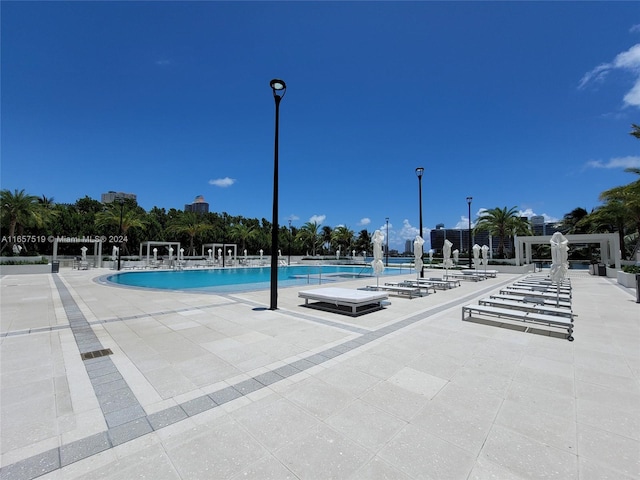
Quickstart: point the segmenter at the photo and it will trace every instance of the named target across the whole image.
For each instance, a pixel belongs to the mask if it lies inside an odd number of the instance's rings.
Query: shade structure
[[[473,260],[476,271],[477,270],[481,263],[480,259],[480,255],[481,247],[477,244],[475,244],[472,249],[473,249]]]
[[[372,238],[374,260],[371,263],[374,272],[377,277],[377,284],[379,281],[379,276],[383,273],[384,269],[383,254],[383,246],[384,236],[380,230],[376,230]]]
[[[414,241],[414,258],[416,273],[419,278],[420,271],[422,271],[423,263],[422,259],[423,251],[424,240],[421,236],[417,235]]]
[[[557,284],[557,305],[559,302],[560,286],[567,274],[568,270],[568,240],[559,232],[555,232],[550,239],[552,262],[550,272],[550,277],[553,283]]]
[[[488,255],[489,247],[486,245],[481,246],[482,260],[481,262],[484,267],[485,272],[486,271],[488,263]]]

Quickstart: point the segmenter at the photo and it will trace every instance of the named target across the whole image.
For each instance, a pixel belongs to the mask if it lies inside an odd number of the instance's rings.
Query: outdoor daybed
[[[383,308],[382,302],[388,299],[388,294],[384,292],[369,291],[332,287],[309,290],[298,291],[298,296],[305,299],[305,306],[318,309],[330,311],[338,313],[344,313],[355,316],[378,310]],[[309,303],[309,299],[315,301],[315,303]]]

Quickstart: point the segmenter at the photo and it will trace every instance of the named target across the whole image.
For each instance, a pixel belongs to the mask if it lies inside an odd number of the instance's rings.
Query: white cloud
[[[226,178],[215,179],[211,179],[208,183],[215,186],[224,188],[228,187],[232,185],[237,181],[228,177],[224,177]]]
[[[632,88],[624,95],[623,99],[625,106],[629,106],[640,107],[640,44],[636,44],[628,50],[617,55],[612,62],[600,64],[592,70],[584,75],[579,83],[578,88],[583,89],[589,84],[597,82],[602,83],[610,72],[616,70],[621,70],[631,72],[634,77]]]
[[[362,218],[358,224],[360,226],[365,226],[370,224],[371,223],[371,219],[366,217],[364,218]]]
[[[613,158],[605,162],[598,160],[594,160],[587,162],[586,166],[592,168],[602,168],[606,169],[623,168],[621,169],[630,168],[640,168],[640,156],[628,156],[622,157]]]
[[[636,24],[631,27],[629,31],[631,33],[639,33],[640,31],[640,24]]]
[[[320,225],[326,220],[326,215],[313,215],[309,220],[310,223],[314,223],[314,222]]]

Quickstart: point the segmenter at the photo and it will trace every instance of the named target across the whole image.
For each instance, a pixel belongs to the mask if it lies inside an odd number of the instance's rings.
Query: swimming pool
[[[270,267],[251,267],[244,268],[204,269],[200,270],[127,272],[110,275],[105,278],[106,282],[126,286],[154,289],[218,292],[235,292],[270,288]],[[315,265],[311,266],[283,266],[278,268],[278,287],[306,285],[317,285],[358,278],[375,278],[373,271],[371,266]],[[410,271],[390,267],[385,269],[382,275],[396,275]]]

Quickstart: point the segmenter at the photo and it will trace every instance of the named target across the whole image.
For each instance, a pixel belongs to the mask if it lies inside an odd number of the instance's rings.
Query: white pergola
[[[103,242],[100,238],[78,237],[55,237],[54,240],[53,251],[53,255],[52,260],[57,260],[57,252],[59,243],[75,243],[80,245],[87,243],[94,244],[94,251],[93,255],[94,261],[94,268],[101,267],[102,265],[102,246]]]
[[[202,244],[202,256],[208,256],[208,248],[212,249],[214,258],[217,256],[219,257],[218,253],[218,249],[222,250],[222,255],[225,257],[226,253],[223,248],[229,248],[233,249],[233,253],[232,258],[237,258],[237,245],[230,243],[211,243],[207,244]]]
[[[151,241],[141,242],[139,253],[141,259],[143,255],[143,250],[146,246],[146,260],[148,266],[150,259],[150,255],[152,251],[152,247],[165,246],[167,247],[176,246],[174,250],[176,255],[178,255],[180,250],[181,245],[180,242],[173,242]]]
[[[600,234],[569,234],[564,237],[572,244],[584,245],[589,244],[599,244],[602,264],[609,265],[613,259],[615,266],[618,271],[621,267],[621,256],[619,236],[614,233]],[[543,244],[550,245],[551,235],[547,236],[527,236],[517,237],[516,242],[516,265],[528,264],[532,264],[532,245]],[[524,256],[522,256],[523,251],[524,246]]]

